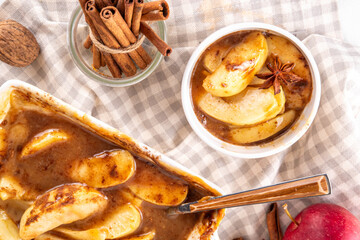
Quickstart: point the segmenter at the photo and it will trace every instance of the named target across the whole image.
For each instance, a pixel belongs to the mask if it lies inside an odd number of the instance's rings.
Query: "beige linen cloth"
[[[0,7],[0,20],[11,18],[20,22],[33,32],[41,45],[41,54],[33,64],[25,68],[15,68],[0,62],[0,84],[10,79],[19,79],[32,84],[46,91],[160,151],[197,173],[219,185],[226,193],[230,193],[268,185],[295,178],[321,173],[327,173],[332,181],[333,192],[331,196],[288,201],[291,212],[295,215],[306,206],[320,202],[331,202],[344,206],[360,218],[360,116],[360,49],[343,42],[338,17],[337,2],[330,0],[319,1],[307,0],[271,0],[267,1],[253,0],[168,0],[171,7],[171,17],[166,22],[168,29],[168,42],[173,48],[173,54],[164,60],[152,75],[142,82],[134,86],[123,88],[113,88],[100,85],[90,80],[78,70],[70,57],[66,43],[67,27],[71,13],[78,5],[76,0],[6,0]],[[210,148],[195,135],[185,117],[181,104],[180,89],[183,71],[190,56],[198,44],[214,31],[230,24],[250,21],[263,22],[273,24],[292,32],[309,48],[317,63],[321,74],[322,92],[320,107],[315,120],[308,132],[295,144],[286,151],[271,157],[259,159],[238,159],[221,154]],[[230,239],[241,236],[245,239],[268,239],[265,220],[265,214],[268,204],[229,209],[218,233],[221,239]],[[281,221],[284,229],[291,221],[281,212]]]

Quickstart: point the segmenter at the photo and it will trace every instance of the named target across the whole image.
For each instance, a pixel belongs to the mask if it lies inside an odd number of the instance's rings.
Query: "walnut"
[[[0,22],[0,60],[10,65],[18,67],[24,67],[29,65],[36,59],[39,54],[40,49],[39,45],[34,36],[29,30],[19,23],[13,20],[6,20]]]

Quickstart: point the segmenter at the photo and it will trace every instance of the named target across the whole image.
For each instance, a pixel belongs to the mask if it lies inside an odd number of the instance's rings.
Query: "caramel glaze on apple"
[[[295,87],[282,84],[286,100],[285,107],[285,111],[292,110],[296,110],[296,116],[294,121],[288,126],[274,135],[263,140],[244,144],[240,144],[234,141],[229,134],[230,130],[237,126],[223,122],[212,117],[200,109],[197,103],[198,103],[199,96],[205,93],[205,89],[202,85],[204,80],[210,73],[204,66],[204,59],[207,53],[211,51],[216,51],[216,54],[222,54],[224,50],[228,51],[242,41],[251,31],[241,31],[223,37],[212,44],[201,55],[194,68],[191,79],[191,91],[194,111],[198,119],[205,128],[214,136],[224,141],[237,145],[261,145],[272,141],[291,129],[291,128],[300,116],[306,105],[311,100],[312,85],[312,81],[310,69],[306,59],[303,54],[299,51],[295,45],[288,40],[282,37],[265,32],[260,33],[266,37],[268,48],[268,57],[272,53],[278,55],[282,63],[292,62],[296,64],[292,72],[305,80],[307,84],[299,89]],[[261,84],[260,79],[255,77],[250,86],[258,87]],[[259,72],[259,73],[268,72],[268,70],[265,63]],[[227,55],[223,55],[223,59]]]
[[[27,197],[29,200],[33,200],[39,195],[50,189],[60,185],[73,182],[68,173],[75,159],[84,159],[107,150],[118,149],[120,148],[91,133],[79,126],[60,116],[44,114],[28,110],[16,110],[9,113],[7,120],[3,121],[2,127],[8,130],[13,126],[24,122],[29,131],[23,135],[23,139],[8,142],[8,151],[5,159],[1,159],[1,165],[0,170],[2,175],[7,174],[12,176],[20,182],[22,187],[28,192]],[[174,217],[167,216],[167,207],[159,206],[144,201],[136,207],[141,211],[142,217],[142,222],[140,226],[133,235],[145,233],[148,231],[155,230],[156,234],[154,239],[164,240],[163,239],[181,240],[186,239],[189,234],[199,220],[200,214],[195,214],[181,215]],[[69,140],[61,144],[55,145],[48,149],[43,150],[22,160],[19,156],[23,147],[34,135],[47,129],[52,129],[54,128],[63,130],[70,135]],[[90,229],[100,225],[103,220],[117,205],[126,203],[126,200],[119,194],[119,190],[125,189],[134,177],[130,180],[117,186],[103,189],[98,189],[108,198],[109,202],[105,211],[80,221],[69,224],[65,227],[75,230],[81,230]],[[177,183],[188,185],[186,182],[173,176],[152,164],[135,157],[136,165],[138,169],[145,171],[150,168],[156,168],[157,174],[163,174],[168,178],[169,188],[171,188],[171,184]],[[190,185],[186,201],[196,201],[207,195],[213,195]],[[58,233],[53,233],[56,235],[62,235]],[[156,181],[152,183],[156,186]]]

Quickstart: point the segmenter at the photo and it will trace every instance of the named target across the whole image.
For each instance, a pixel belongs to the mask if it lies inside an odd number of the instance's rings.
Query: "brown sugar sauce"
[[[0,170],[2,175],[11,175],[21,183],[22,187],[33,193],[30,195],[35,197],[54,187],[64,184],[73,182],[69,176],[68,171],[76,159],[82,159],[90,157],[107,150],[119,149],[119,147],[105,140],[62,117],[54,114],[50,115],[28,110],[17,110],[9,112],[7,121],[2,126],[9,131],[15,126],[19,124],[23,124],[27,127],[28,131],[23,133],[14,140],[10,138],[8,142],[8,149],[6,157],[1,160],[1,166]],[[133,235],[145,233],[152,230],[156,232],[155,239],[160,240],[168,239],[177,240],[181,240],[186,239],[200,218],[200,214],[191,214],[168,217],[166,209],[169,207],[160,206],[143,201],[137,207],[141,212],[142,218],[142,222],[140,226]],[[82,220],[66,225],[69,229],[78,230],[90,229],[101,225],[101,223],[112,211],[117,205],[126,203],[126,198],[119,194],[119,190],[124,190],[132,179],[124,183],[113,187],[102,189],[98,189],[108,198],[109,202],[105,210],[98,214]],[[48,129],[59,129],[63,130],[70,135],[69,139],[63,143],[55,145],[25,158],[20,158],[19,156],[25,144],[37,134]],[[136,168],[139,172],[146,171],[150,168],[156,168],[159,173],[168,176],[172,181],[187,184],[186,182],[176,177],[171,175],[158,167],[135,156]],[[198,200],[207,195],[213,195],[205,190],[199,190],[189,185],[186,202]],[[135,169],[135,175],[139,173]]]
[[[304,79],[306,85],[291,87],[282,84],[286,100],[284,111],[293,110],[296,112],[295,120],[288,126],[279,132],[266,139],[255,142],[244,144],[240,144],[234,141],[229,134],[230,130],[237,127],[214,118],[198,107],[199,97],[206,93],[206,91],[203,86],[204,79],[211,73],[204,66],[204,60],[206,55],[210,52],[215,52],[220,55],[222,49],[229,49],[226,51],[229,51],[238,44],[242,42],[245,37],[253,31],[241,31],[223,37],[212,44],[203,52],[196,64],[192,73],[191,82],[190,86],[194,111],[199,121],[211,134],[220,139],[227,142],[238,145],[260,145],[272,141],[291,129],[291,127],[297,120],[308,102],[310,101],[312,89],[312,82],[311,73],[307,61],[301,52],[288,40],[282,37],[271,34],[266,32],[262,32],[266,39],[268,47],[268,56],[272,53],[279,56],[283,63],[292,62],[296,64],[292,72]],[[258,73],[269,72],[265,63]],[[258,87],[259,85],[250,83],[249,86]],[[224,55],[222,59],[224,59],[226,55]]]

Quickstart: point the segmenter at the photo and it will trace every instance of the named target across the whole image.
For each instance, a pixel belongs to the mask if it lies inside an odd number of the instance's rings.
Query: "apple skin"
[[[299,226],[293,223],[290,224],[285,232],[283,240],[360,240],[360,221],[352,214],[344,208],[333,204],[322,203],[312,205],[306,208],[296,216],[295,220],[299,223]]]

